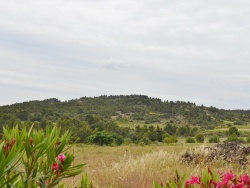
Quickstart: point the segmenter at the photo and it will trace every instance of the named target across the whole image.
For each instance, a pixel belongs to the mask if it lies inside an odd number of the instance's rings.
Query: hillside
[[[18,124],[21,126],[29,126],[33,124],[35,127],[44,128],[48,125],[57,125],[61,126],[63,130],[71,129],[76,136],[82,140],[80,141],[87,142],[87,137],[99,131],[106,131],[118,134],[124,138],[129,138],[137,140],[154,133],[154,138],[150,140],[162,140],[162,136],[164,132],[170,135],[192,135],[199,130],[212,129],[217,126],[234,125],[250,125],[250,110],[225,110],[212,107],[198,106],[191,102],[175,101],[163,101],[157,98],[152,98],[142,95],[120,95],[115,96],[84,97],[67,101],[61,101],[54,98],[41,101],[32,101],[3,106],[0,107],[0,123],[1,127],[6,125],[10,126],[14,126]],[[159,139],[155,134],[160,134]],[[193,130],[189,127],[197,127]],[[129,126],[133,123],[133,127]],[[138,133],[141,136],[138,138]]]
[[[250,111],[242,110],[228,110],[218,109],[214,107],[210,107],[198,106],[191,102],[175,101],[177,102],[169,101],[162,101],[156,98],[152,98],[142,95],[131,95],[125,96],[122,95],[118,96],[103,96],[91,98],[89,97],[84,97],[63,102],[57,99],[48,99],[41,101],[32,101],[10,105],[0,107],[1,117],[4,114],[12,115],[23,121],[29,120],[34,121],[49,120],[53,122],[57,122],[62,117],[66,115],[77,119],[81,119],[88,115],[97,115],[109,120],[113,116],[119,116],[126,117],[132,120],[144,120],[147,125],[147,123],[160,122],[165,119],[171,120],[178,124],[185,124],[201,126],[219,125],[224,119],[237,124],[246,124],[250,122]]]

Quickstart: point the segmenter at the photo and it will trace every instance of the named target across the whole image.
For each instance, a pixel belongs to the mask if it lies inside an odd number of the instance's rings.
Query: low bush
[[[168,136],[170,137],[165,137],[163,141],[164,143],[168,144],[173,143],[177,143],[178,142],[178,138],[175,136]]]
[[[197,143],[204,143],[204,135],[202,134],[197,134],[195,137]]]
[[[195,143],[195,139],[192,137],[187,137],[185,142],[188,143]]]
[[[147,137],[143,137],[139,142],[138,144],[142,146],[144,145],[148,145],[151,144],[151,140]]]
[[[214,136],[210,137],[208,142],[211,143],[219,143],[220,142],[220,138],[217,136]]]
[[[227,140],[224,141],[227,142],[231,142],[238,141],[245,142],[245,140],[241,138],[238,137],[237,134],[233,133],[232,135],[228,136]]]

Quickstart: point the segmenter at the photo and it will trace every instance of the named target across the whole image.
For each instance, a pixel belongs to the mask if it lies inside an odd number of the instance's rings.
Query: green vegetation
[[[0,187],[8,188],[11,187],[58,187],[59,183],[65,178],[69,178],[81,173],[84,164],[73,165],[74,157],[72,154],[68,153],[70,146],[68,143],[70,139],[70,132],[66,131],[63,135],[60,134],[60,130],[56,127],[50,127],[48,126],[45,131],[41,130],[32,130],[26,131],[26,129],[19,130],[18,127],[12,128],[3,128],[3,134],[0,143],[0,157],[1,161],[0,176]],[[86,183],[87,179],[82,178],[82,183]],[[61,185],[59,187],[63,188],[65,186]]]
[[[168,144],[173,143],[177,143],[178,142],[178,138],[175,136],[168,136],[170,137],[165,137],[163,141],[163,142]]]
[[[238,110],[224,110],[211,107],[198,106],[193,103],[176,101],[166,101],[141,95],[132,95],[128,96],[103,96],[91,98],[85,97],[78,99],[63,102],[56,99],[49,99],[42,101],[33,101],[4,106],[0,106],[0,133],[2,137],[0,157],[2,167],[0,186],[14,185],[21,187],[37,187],[37,182],[45,188],[49,182],[51,186],[65,187],[65,185],[71,187],[91,187],[91,181],[84,175],[74,176],[82,171],[83,161],[87,163],[85,167],[86,171],[95,185],[102,187],[151,187],[154,180],[161,182],[171,175],[176,169],[180,169],[184,172],[196,169],[192,173],[202,172],[206,163],[202,163],[194,169],[180,162],[183,150],[192,150],[197,146],[210,146],[221,141],[245,141],[250,142],[250,111]],[[209,165],[216,167],[227,167],[215,162]],[[74,142],[80,143],[72,148],[67,147]],[[71,176],[70,180],[64,179]],[[63,162],[65,156],[67,160]],[[17,124],[20,130],[16,128]],[[33,131],[25,131],[31,129]]]
[[[209,143],[219,143],[220,142],[220,138],[217,136],[213,136],[209,138]]]
[[[195,143],[195,139],[192,137],[187,137],[185,142],[188,143]]]
[[[218,109],[214,107],[197,106],[196,104],[190,102],[176,101],[162,101],[156,98],[152,98],[142,95],[134,95],[124,96],[116,96],[84,97],[77,99],[66,101],[60,101],[57,99],[49,99],[41,101],[33,101],[3,106],[0,107],[0,132],[2,132],[2,126],[14,127],[16,124],[20,127],[29,127],[32,125],[37,129],[44,129],[48,126],[52,126],[57,125],[61,127],[63,133],[69,130],[72,132],[71,142],[76,142],[103,145],[120,145],[125,141],[130,143],[141,144],[148,144],[156,142],[162,142],[165,138],[170,136],[179,137],[195,137],[197,142],[205,142],[200,138],[195,136],[203,134],[204,138],[213,136],[226,137],[234,133],[247,138],[250,134],[250,110],[228,110]]]
[[[102,132],[96,132],[92,135],[88,137],[88,139],[89,143],[96,144],[101,146],[105,145],[110,146],[113,144],[114,145],[121,145],[123,141],[123,138],[122,137],[118,135],[113,133],[109,133],[105,131],[100,131]]]
[[[204,143],[204,141],[205,139],[203,134],[197,134],[195,137],[197,143]]]

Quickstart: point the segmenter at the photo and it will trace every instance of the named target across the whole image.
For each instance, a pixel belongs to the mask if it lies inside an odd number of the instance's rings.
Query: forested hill
[[[87,117],[93,116],[111,120],[112,119],[126,119],[130,121],[139,121],[147,124],[162,123],[170,121],[176,125],[195,125],[207,128],[221,124],[224,119],[238,125],[250,123],[250,110],[228,110],[218,109],[214,107],[197,106],[197,105],[191,102],[175,101],[163,101],[157,98],[153,98],[143,95],[120,95],[117,96],[84,97],[67,101],[61,101],[54,98],[41,101],[32,101],[14,104],[0,107],[0,125],[9,124],[14,124],[18,121],[25,122],[27,121],[32,122],[45,122],[43,121],[57,122],[62,118],[67,117],[82,121],[85,121]]]

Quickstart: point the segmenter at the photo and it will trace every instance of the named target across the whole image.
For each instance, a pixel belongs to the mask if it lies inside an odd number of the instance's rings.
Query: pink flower
[[[216,186],[216,188],[221,188],[225,186],[227,186],[228,182],[229,181],[221,181],[223,182],[218,182]]]
[[[58,155],[57,159],[61,161],[62,162],[64,162],[66,160],[66,156],[62,153]]]
[[[248,175],[246,174],[244,174],[240,176],[239,181],[244,184],[247,185],[249,185],[250,183],[250,179]]]
[[[233,188],[244,188],[244,184],[240,183],[239,183],[235,185],[230,186]]]
[[[235,175],[231,172],[227,172],[229,173],[225,173],[223,177],[223,181],[227,181],[227,182],[233,179]]]
[[[186,186],[192,185],[195,184],[200,184],[200,177],[198,176],[192,176],[191,179],[186,181]]]
[[[52,168],[53,170],[57,170],[59,168],[59,164],[57,163],[53,163]]]

